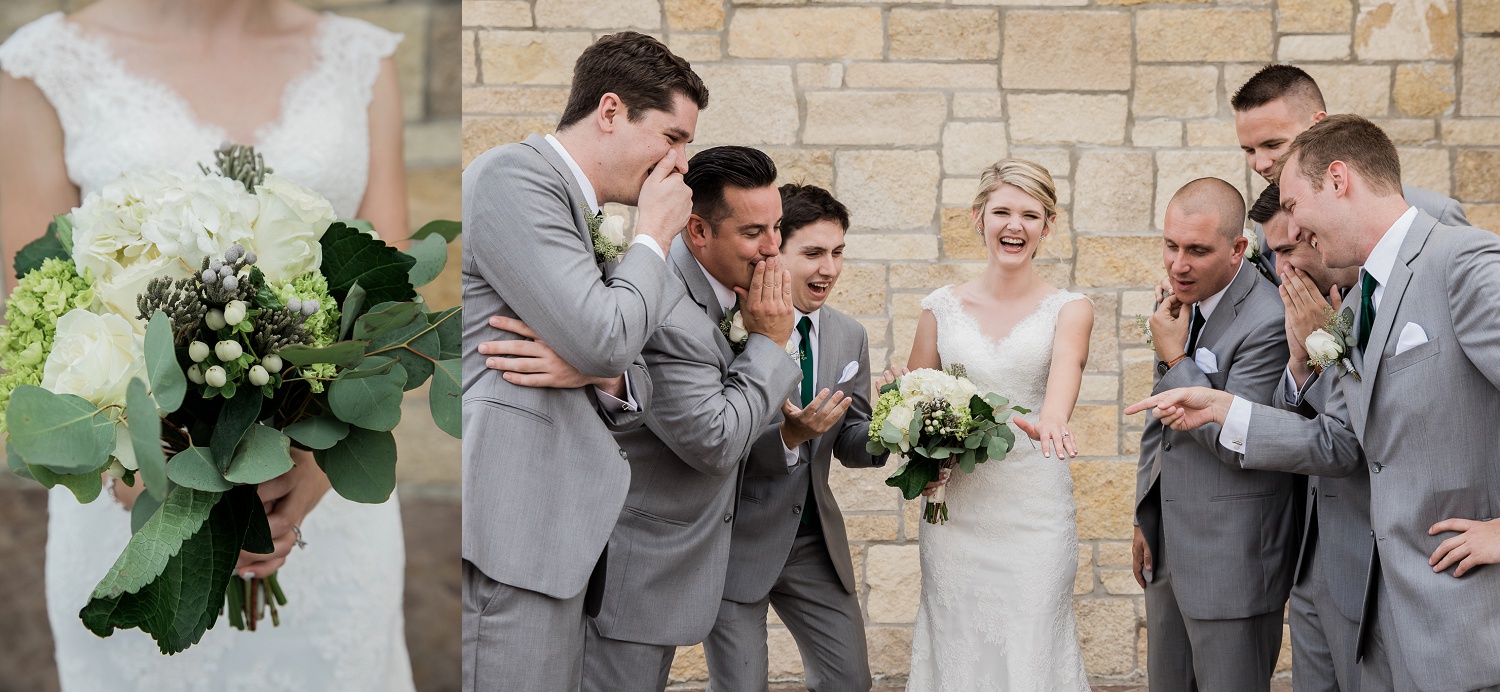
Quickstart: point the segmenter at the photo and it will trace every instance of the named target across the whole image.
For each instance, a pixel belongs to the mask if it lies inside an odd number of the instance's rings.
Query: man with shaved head
[[[1148,671],[1153,692],[1206,690],[1267,691],[1281,644],[1283,607],[1289,591],[1298,516],[1293,474],[1240,469],[1235,454],[1216,444],[1217,427],[1181,433],[1148,419],[1140,445],[1133,552],[1136,578],[1145,590],[1148,627]],[[1165,217],[1163,260],[1172,289],[1149,320],[1157,361],[1153,393],[1194,385],[1233,393],[1251,401],[1271,403],[1289,356],[1283,330],[1283,306],[1276,289],[1243,259],[1248,242],[1243,233],[1246,206],[1238,190],[1222,179],[1204,178],[1187,183],[1170,201]]]

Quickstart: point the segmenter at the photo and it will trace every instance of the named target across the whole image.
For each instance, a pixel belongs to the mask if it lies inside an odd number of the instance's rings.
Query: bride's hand
[[[144,491],[144,482],[138,473],[133,486],[127,485],[121,480],[116,480],[112,485],[112,491],[116,500],[128,511],[132,510],[135,503],[140,494]]]
[[[906,367],[894,366],[885,370],[881,382],[882,387],[893,382],[900,377],[904,376],[910,372]]]
[[[246,577],[266,578],[281,568],[298,539],[294,526],[300,527],[306,517],[332,486],[310,452],[293,448],[291,452],[295,467],[283,475],[259,485],[257,491],[266,509],[275,550],[270,555],[242,552],[234,573]]]
[[[951,478],[952,471],[951,468],[942,468],[940,472],[938,480],[930,482],[926,485],[921,493],[924,496],[930,496],[939,488],[947,484]]]
[[[1033,440],[1040,441],[1044,457],[1050,458],[1054,452],[1059,459],[1077,457],[1077,449],[1072,437],[1071,432],[1066,422],[1048,421],[1041,421],[1034,425],[1019,416],[1014,416],[1012,422]]]

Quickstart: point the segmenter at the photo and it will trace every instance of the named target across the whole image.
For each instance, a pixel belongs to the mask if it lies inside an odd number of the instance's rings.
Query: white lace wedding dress
[[[1038,447],[1017,430],[1017,446],[1001,461],[984,462],[972,474],[954,473],[945,493],[950,516],[944,525],[922,524],[919,542],[922,582],[907,690],[940,692],[1054,692],[1089,689],[1078,646],[1072,598],[1078,551],[1073,485],[1067,461],[1043,457]],[[1024,417],[1034,422],[1044,398],[1058,313],[1065,303],[1085,296],[1059,291],[1043,299],[1036,311],[1016,324],[1010,334],[998,342],[985,334],[948,285],[925,297],[921,305],[936,316],[939,358],[945,367],[961,362],[980,391],[993,391],[1034,412]]]
[[[281,626],[251,633],[232,630],[223,616],[196,647],[170,657],[161,655],[150,637],[132,628],[101,639],[84,628],[77,614],[130,538],[130,515],[108,494],[81,506],[66,489],[51,490],[46,559],[46,597],[62,688],[68,692],[117,691],[400,691],[413,689],[401,607],[405,556],[398,503],[359,505],[329,492],[301,525],[308,547],[294,550],[279,575],[289,602],[281,611]],[[163,83],[131,72],[102,36],[91,35],[56,12],[24,26],[0,47],[0,67],[15,77],[33,80],[55,108],[65,132],[65,159],[69,176],[85,197],[124,172],[168,169],[196,171],[199,163],[212,164],[213,153],[227,138],[222,128],[199,121],[187,102]],[[279,120],[259,128],[253,143],[274,171],[326,195],[342,218],[353,218],[363,198],[369,169],[368,108],[381,59],[392,54],[402,37],[358,20],[325,13],[316,32],[316,62],[286,86]]]

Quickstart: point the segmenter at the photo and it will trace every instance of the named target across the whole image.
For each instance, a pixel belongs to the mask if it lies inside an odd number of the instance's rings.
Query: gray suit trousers
[[[1178,606],[1164,540],[1157,554],[1153,554],[1153,580],[1148,582],[1145,592],[1148,627],[1148,674],[1151,692],[1267,692],[1280,649],[1282,631],[1280,610],[1240,619],[1202,620],[1185,617]]]
[[[533,692],[576,692],[580,679],[584,637],[584,593],[568,599],[556,599],[540,593],[496,582],[468,561],[463,560],[462,675],[464,692],[518,691]]]
[[[1304,577],[1293,589],[1290,596],[1289,616],[1291,637],[1293,684],[1297,692],[1360,692],[1360,675],[1356,654],[1359,623],[1344,616],[1335,603],[1329,587],[1325,565],[1315,549],[1308,552],[1303,565]]]
[[[773,607],[797,643],[802,656],[806,688],[811,692],[868,692],[872,686],[864,628],[857,596],[844,590],[820,532],[797,536],[784,567],[765,599],[747,604],[722,599],[715,626],[704,644],[710,678],[708,692],[767,692],[769,671],[767,629],[768,607]]]
[[[577,689],[581,692],[662,692],[666,687],[677,646],[647,644],[611,639],[600,634],[596,622],[589,618],[584,645],[582,683]]]

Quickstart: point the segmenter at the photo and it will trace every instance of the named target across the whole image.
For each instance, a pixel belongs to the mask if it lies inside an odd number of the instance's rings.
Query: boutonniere
[[[739,306],[737,305],[726,312],[719,324],[719,329],[729,344],[733,352],[737,355],[743,352],[748,342],[749,333],[744,326],[743,319]],[[800,351],[790,339],[784,347],[789,356],[800,361],[801,357]]]
[[[1138,330],[1142,332],[1146,344],[1148,348],[1154,348],[1154,338],[1150,328],[1148,316],[1137,314],[1133,317],[1134,323]]]
[[[1280,284],[1261,251],[1259,238],[1253,229],[1248,228],[1243,232],[1249,242],[1246,254],[1246,259],[1269,281],[1274,285]]]
[[[618,259],[626,251],[625,232],[625,219],[621,216],[601,213],[593,214],[584,203],[585,214],[597,264],[603,265]]]
[[[1360,374],[1355,368],[1349,354],[1354,344],[1350,334],[1353,321],[1352,308],[1346,307],[1342,312],[1336,313],[1331,307],[1326,309],[1326,319],[1323,327],[1310,333],[1303,343],[1309,355],[1308,365],[1325,370],[1336,365],[1345,373],[1353,376],[1356,382],[1361,380]]]

